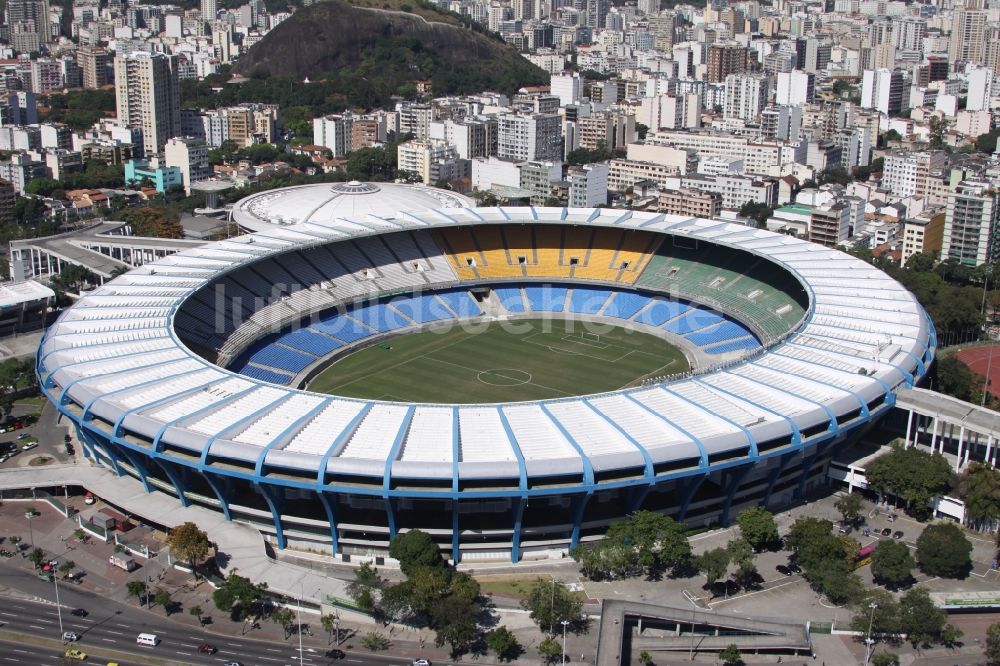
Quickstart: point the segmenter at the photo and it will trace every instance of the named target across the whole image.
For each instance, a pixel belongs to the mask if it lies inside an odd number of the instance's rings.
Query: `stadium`
[[[599,538],[608,525],[638,508],[661,512],[693,526],[728,521],[745,505],[783,506],[824,484],[829,457],[893,407],[895,388],[917,383],[934,357],[936,341],[929,318],[909,292],[877,269],[836,250],[735,223],[612,209],[431,207],[392,214],[324,212],[330,192],[377,191],[380,185],[353,183],[271,191],[237,203],[233,220],[255,219],[259,232],[183,251],[129,272],[85,295],[48,330],[38,352],[37,371],[44,393],[76,427],[88,457],[184,505],[199,504],[255,526],[278,546],[330,548],[335,556],[385,555],[392,535],[415,527],[430,533],[454,560],[532,560]]]

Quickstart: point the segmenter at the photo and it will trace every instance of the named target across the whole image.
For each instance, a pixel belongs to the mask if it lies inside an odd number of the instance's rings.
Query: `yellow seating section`
[[[532,277],[579,278],[631,284],[635,282],[662,240],[658,235],[645,232],[602,227],[542,225],[533,227],[511,224],[441,229],[436,234],[439,244],[448,255],[459,277],[465,279]]]

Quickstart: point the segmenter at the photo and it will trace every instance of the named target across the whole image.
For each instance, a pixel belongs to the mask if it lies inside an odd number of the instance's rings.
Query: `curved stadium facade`
[[[404,212],[390,217],[314,218],[182,252],[130,272],[84,296],[48,330],[39,349],[37,370],[45,395],[76,425],[87,456],[182,504],[202,504],[254,525],[284,548],[287,540],[325,544],[336,553],[384,554],[392,534],[412,528],[426,530],[456,559],[522,558],[599,538],[608,525],[638,508],[659,511],[691,524],[726,522],[745,504],[781,506],[821,484],[831,454],[892,407],[895,388],[917,382],[933,358],[936,338],[928,317],[910,293],[880,271],[848,255],[784,235],[717,221],[607,209],[515,208],[459,208]],[[467,320],[542,316],[599,320],[658,335],[697,359],[692,372],[635,388],[594,395],[529,402],[448,405],[359,400],[307,392],[299,387],[345,352],[394,335]]]

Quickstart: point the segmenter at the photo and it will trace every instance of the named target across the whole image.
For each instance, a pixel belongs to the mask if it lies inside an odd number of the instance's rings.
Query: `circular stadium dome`
[[[36,367],[43,393],[76,425],[86,456],[184,504],[197,503],[252,524],[284,548],[287,541],[328,546],[335,554],[385,554],[391,536],[413,527],[426,531],[457,559],[534,558],[601,537],[606,527],[637,508],[661,512],[688,524],[727,523],[744,505],[784,506],[825,482],[830,456],[894,406],[894,390],[920,380],[934,356],[934,326],[911,293],[875,267],[835,250],[760,229],[711,220],[607,209],[519,208],[422,209],[383,216],[315,218],[177,253],[127,273],[84,296],[44,334]],[[443,322],[519,317],[532,313],[563,317],[594,317],[683,339],[717,361],[661,382],[599,394],[492,404],[450,404],[354,399],[299,390],[303,376],[345,350]],[[301,210],[292,197],[286,209]]]
[[[251,195],[237,202],[232,211],[232,220],[249,231],[259,231],[279,225],[306,223],[328,223],[337,218],[362,219],[369,215],[380,217],[392,217],[402,210],[464,208],[476,205],[471,198],[449,191],[418,184],[405,184],[388,182],[368,183],[349,181],[282,188]]]

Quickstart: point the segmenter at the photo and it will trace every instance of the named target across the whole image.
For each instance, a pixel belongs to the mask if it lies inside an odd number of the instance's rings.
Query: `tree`
[[[40,566],[45,559],[45,555],[44,551],[40,548],[35,547],[29,554],[28,558],[36,567]]]
[[[291,627],[295,621],[295,613],[290,609],[286,607],[282,607],[271,612],[271,620],[282,627],[284,632],[284,638],[287,639],[291,633]]]
[[[758,222],[758,226],[763,226],[773,213],[773,209],[764,203],[753,201],[747,201],[740,209],[739,216],[753,219]]]
[[[719,659],[727,666],[739,666],[743,664],[741,652],[736,644],[730,644],[719,653]]]
[[[893,129],[891,129],[883,134],[883,140],[884,144],[888,144],[891,141],[901,141],[902,137],[899,132]]]
[[[652,655],[647,651],[644,650],[640,652],[639,658],[640,662],[644,666],[652,666],[653,662]]]
[[[957,525],[949,522],[942,522],[927,526],[917,540],[916,560],[921,570],[931,575],[947,578],[965,578],[971,569],[971,554],[973,547]]]
[[[952,355],[939,359],[936,365],[937,386],[939,391],[966,401],[970,399],[973,389],[974,378],[971,369],[956,356]]]
[[[903,499],[910,510],[919,517],[929,513],[929,503],[932,498],[948,490],[952,470],[947,460],[938,453],[931,454],[914,447],[906,448],[894,447],[891,451],[873,460],[866,468],[866,477],[870,487],[881,494],[893,494]]]
[[[322,626],[328,637],[328,644],[335,628],[338,626],[337,621],[339,619],[337,615],[321,614],[320,621]],[[337,643],[339,644],[340,640],[339,633],[339,628],[338,630]]]
[[[927,590],[922,588],[915,588],[902,597],[899,603],[901,630],[908,635],[909,639],[914,646],[921,644],[928,644],[940,640],[946,621],[946,614],[935,606]]]
[[[833,183],[846,186],[851,183],[852,178],[843,167],[838,166],[829,168],[819,172],[817,176],[820,185],[824,184]]]
[[[944,140],[944,136],[946,129],[946,123],[943,118],[935,116],[931,116],[928,121],[929,131],[929,147],[934,150],[942,150],[947,146]]]
[[[897,654],[886,652],[882,652],[872,656],[872,666],[899,666],[900,662],[900,658]]]
[[[389,550],[389,556],[399,561],[401,570],[407,577],[420,567],[444,567],[445,563],[441,556],[439,548],[430,535],[418,529],[414,529],[404,533],[398,534],[390,541]]]
[[[841,603],[849,601],[861,593],[862,587],[860,579],[851,572],[851,565],[857,550],[857,542],[850,540],[842,540],[830,533],[833,526],[831,521],[809,517],[801,517],[794,522],[786,538],[786,544],[792,551],[794,560],[802,567],[804,576],[814,587],[835,603]]]
[[[447,643],[449,645],[452,658],[456,658],[468,650],[478,637],[478,616],[481,610],[477,603],[465,601],[453,596],[447,596],[434,601],[429,610],[431,621],[431,626],[435,631],[435,645],[440,647]]]
[[[129,596],[133,596],[139,599],[146,594],[146,582],[139,580],[134,580],[126,582],[126,589]]]
[[[248,578],[240,576],[234,570],[228,577],[223,585],[213,592],[213,602],[219,610],[231,613],[232,619],[241,620],[250,615],[251,608],[262,598],[267,589],[267,583],[252,583]]]
[[[563,583],[552,580],[548,581],[538,580],[531,588],[527,598],[521,602],[522,608],[529,611],[529,616],[542,631],[551,631],[558,624],[565,620],[575,625],[582,621],[582,603]]]
[[[1000,518],[1000,472],[990,466],[973,461],[966,469],[959,482],[959,493],[965,503],[967,522],[972,526],[982,529],[992,529]]]
[[[738,516],[737,521],[741,534],[754,550],[759,551],[776,543],[780,540],[777,524],[772,514],[762,507],[751,507],[742,511]]]
[[[199,605],[195,605],[189,608],[189,614],[195,617],[199,622],[199,624],[204,624],[204,618],[203,620],[204,613],[202,607]]]
[[[988,628],[986,633],[985,650],[985,655],[989,663],[992,665],[1000,664],[1000,623],[993,623]]]
[[[166,208],[149,206],[143,208],[125,209],[116,214],[118,219],[129,224],[134,235],[139,236],[176,239],[183,238],[184,231],[179,221],[179,216],[174,212]]]
[[[911,572],[916,564],[907,545],[898,541],[882,540],[878,544],[872,556],[872,572],[876,581],[892,589],[898,588],[908,582],[911,578]]]
[[[706,576],[706,587],[713,591],[714,597],[714,586],[717,581],[724,577],[730,563],[730,555],[726,548],[719,547],[705,552],[695,560],[699,571]]]
[[[186,522],[173,528],[167,536],[166,542],[174,556],[188,564],[197,579],[197,564],[207,556],[211,548],[211,543],[206,532],[198,528],[197,524],[190,522]]]
[[[69,575],[76,567],[75,561],[71,560],[67,560],[60,564],[58,569],[60,573],[64,575],[64,577]]]
[[[850,606],[854,612],[850,625],[851,629],[860,633],[867,634],[870,624],[872,635],[894,635],[900,633],[900,612],[899,605],[894,596],[884,589],[874,588],[859,596]]]
[[[502,625],[488,632],[485,637],[487,647],[495,653],[500,661],[512,661],[518,658],[523,650],[515,635],[503,625]]]
[[[793,523],[785,540],[786,545],[801,564],[803,559],[812,559],[814,544],[826,537],[831,535],[833,524],[828,520],[811,517],[800,517]]]
[[[572,555],[581,565],[581,573],[592,579],[634,576],[644,572],[649,577],[664,569],[676,567],[690,560],[690,546],[684,534],[683,526],[671,518],[651,511],[638,511],[609,527],[602,541],[573,549]]]
[[[861,517],[861,513],[863,506],[863,501],[860,495],[856,493],[849,493],[839,497],[835,503],[835,508],[840,512],[842,519],[845,524],[856,524]]]
[[[169,616],[172,602],[172,597],[169,592],[158,587],[154,592],[153,599],[153,603],[162,606]]]
[[[368,632],[361,637],[360,642],[363,647],[373,652],[381,651],[388,649],[390,642],[388,638],[381,634],[376,632]]]
[[[376,568],[370,562],[366,562],[354,571],[355,578],[347,586],[347,594],[361,609],[367,612],[372,612],[375,608],[379,593],[384,586],[385,582],[379,575]]]
[[[551,664],[560,659],[562,655],[562,648],[560,643],[551,636],[546,636],[538,645],[538,651],[544,662],[548,664]]]

